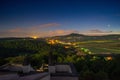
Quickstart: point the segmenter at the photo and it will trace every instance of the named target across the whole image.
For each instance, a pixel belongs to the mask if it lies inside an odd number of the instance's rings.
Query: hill
[[[84,41],[97,40],[120,40],[120,34],[109,35],[97,36],[90,36],[81,34],[73,33],[71,34],[62,36],[58,36],[47,38],[50,39],[56,39],[62,41],[69,42],[73,42]]]

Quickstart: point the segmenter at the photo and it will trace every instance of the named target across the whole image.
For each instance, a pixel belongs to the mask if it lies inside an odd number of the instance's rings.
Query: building
[[[17,64],[17,66],[13,65],[15,66],[11,65],[13,66],[7,64],[7,65],[0,66],[0,80],[62,80],[60,79],[64,80],[68,80],[66,79],[73,80],[78,80],[78,76],[74,66],[72,63],[69,63],[65,64],[55,64],[54,66],[52,65],[48,66],[49,70],[48,72],[38,72],[34,70],[33,72],[32,67],[29,66],[24,68],[25,67],[20,67],[19,65],[19,68]],[[23,73],[21,74],[19,74],[19,71],[23,71]]]
[[[5,70],[12,71],[16,72],[14,71],[18,72],[29,73],[31,71],[36,71],[31,67],[30,63],[29,65],[15,64],[6,64],[1,66],[0,65],[0,70]]]
[[[72,80],[78,80],[78,75],[76,70],[73,64],[71,63],[65,63],[67,64],[64,63],[62,64],[56,64],[53,66],[49,66],[50,80],[69,80],[67,79]]]

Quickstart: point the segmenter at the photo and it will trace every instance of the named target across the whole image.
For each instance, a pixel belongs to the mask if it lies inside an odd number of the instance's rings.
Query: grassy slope
[[[82,47],[90,49],[90,51],[92,51],[94,53],[119,53],[120,55],[120,41],[118,40],[113,40],[115,41],[111,40],[91,40],[93,41],[88,41],[76,42],[78,43],[80,47]]]

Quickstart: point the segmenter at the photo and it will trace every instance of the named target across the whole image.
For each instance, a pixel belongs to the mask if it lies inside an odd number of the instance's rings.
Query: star
[[[110,28],[111,26],[112,25],[108,24],[107,27]]]

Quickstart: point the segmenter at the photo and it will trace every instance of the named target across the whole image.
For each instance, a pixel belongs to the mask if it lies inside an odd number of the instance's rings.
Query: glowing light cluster
[[[39,37],[36,36],[32,36],[33,39],[37,39]]]
[[[106,57],[105,59],[106,61],[110,60],[114,59],[113,58],[109,56],[110,57]]]

